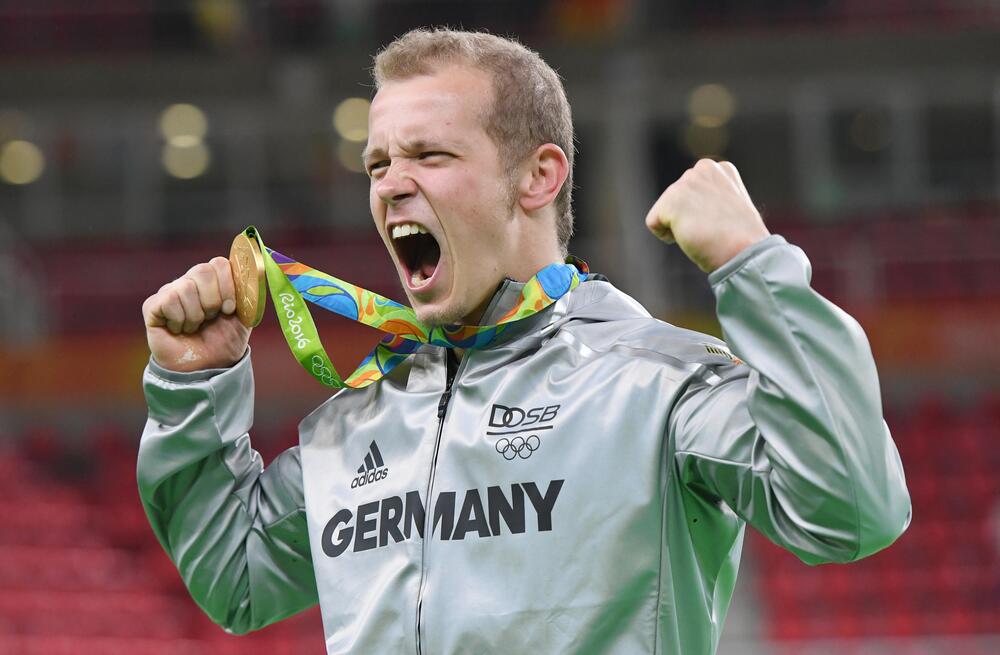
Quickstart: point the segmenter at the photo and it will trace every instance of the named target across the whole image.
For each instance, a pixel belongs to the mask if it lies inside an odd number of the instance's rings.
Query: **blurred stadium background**
[[[135,492],[134,455],[144,416],[139,376],[147,356],[140,314],[142,299],[195,263],[226,252],[233,234],[251,222],[261,227],[270,244],[320,268],[400,299],[403,294],[371,225],[358,155],[365,139],[370,56],[393,36],[417,25],[446,24],[513,34],[540,51],[564,76],[578,127],[577,230],[573,250],[660,316],[677,324],[718,332],[706,279],[678,253],[647,236],[641,219],[660,191],[700,156],[734,161],[771,227],[804,248],[813,261],[815,287],[859,318],[869,335],[880,367],[886,414],[904,459],[914,506],[913,526],[892,548],[856,565],[808,567],[751,533],[720,654],[1000,654],[1000,158],[1000,4],[995,0],[770,0],[755,2],[604,0],[407,1],[403,0],[0,0],[0,654],[323,653],[318,610],[244,638],[225,635],[198,612],[148,528]],[[258,388],[255,444],[268,459],[296,441],[295,425],[325,394],[290,358],[271,315],[253,336]],[[367,329],[320,317],[320,330],[340,367],[355,364],[376,338]]]

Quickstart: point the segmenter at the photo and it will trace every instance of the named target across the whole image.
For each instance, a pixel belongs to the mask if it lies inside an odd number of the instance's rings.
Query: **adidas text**
[[[388,466],[375,470],[370,470],[354,478],[350,486],[353,489],[381,480],[387,477],[389,472]]]

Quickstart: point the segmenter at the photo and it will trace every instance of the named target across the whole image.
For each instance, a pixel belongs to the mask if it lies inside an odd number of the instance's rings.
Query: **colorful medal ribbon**
[[[418,320],[412,308],[307,266],[265,246],[257,229],[251,225],[244,231],[248,238],[256,240],[262,252],[268,285],[283,333],[291,350],[305,370],[326,386],[361,388],[380,380],[424,343],[450,348],[474,349],[487,347],[510,323],[536,314],[576,287],[587,277],[588,269],[583,261],[573,257],[568,258],[566,263],[551,264],[542,269],[524,285],[517,303],[494,325],[470,326],[461,325],[429,326]],[[353,373],[345,379],[341,378],[321,343],[311,315],[303,299],[330,311],[387,333]]]

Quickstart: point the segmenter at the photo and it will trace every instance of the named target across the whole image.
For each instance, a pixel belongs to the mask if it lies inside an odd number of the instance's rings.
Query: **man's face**
[[[484,130],[483,117],[491,101],[492,89],[488,75],[475,69],[457,65],[443,68],[434,74],[385,83],[373,100],[369,118],[369,137],[364,162],[371,178],[370,207],[375,224],[394,262],[407,295],[420,320],[436,324],[477,322],[486,303],[509,269],[510,258],[515,205],[510,178],[499,160],[497,147]]]

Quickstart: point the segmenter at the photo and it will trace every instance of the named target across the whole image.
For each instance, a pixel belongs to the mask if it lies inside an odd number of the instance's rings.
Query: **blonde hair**
[[[389,81],[431,74],[444,65],[468,64],[486,73],[492,78],[493,99],[484,121],[484,129],[497,146],[500,158],[511,174],[519,163],[536,148],[546,143],[553,143],[561,147],[569,161],[569,174],[555,200],[557,239],[564,254],[573,231],[572,199],[574,150],[572,120],[569,104],[559,76],[537,53],[513,40],[482,32],[469,32],[441,28],[431,29],[414,29],[398,38],[375,55],[373,73],[376,90]]]

